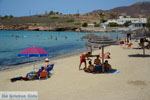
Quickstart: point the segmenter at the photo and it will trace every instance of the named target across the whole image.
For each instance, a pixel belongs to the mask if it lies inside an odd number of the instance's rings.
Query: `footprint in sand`
[[[146,86],[147,85],[145,81],[137,80],[133,81],[128,81],[128,85],[129,84],[136,86]]]

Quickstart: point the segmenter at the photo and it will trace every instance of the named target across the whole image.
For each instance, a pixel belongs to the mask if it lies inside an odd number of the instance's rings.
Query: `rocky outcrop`
[[[0,29],[3,30],[24,30],[28,29],[28,26],[26,25],[0,25]]]
[[[38,26],[24,25],[0,25],[0,30],[24,30],[37,31],[76,31],[77,27],[54,27],[42,26]]]

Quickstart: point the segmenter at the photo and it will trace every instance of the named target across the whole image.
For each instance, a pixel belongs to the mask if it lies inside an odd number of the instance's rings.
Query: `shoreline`
[[[13,31],[43,31],[54,32],[52,31],[59,32],[67,32],[65,31],[70,32],[90,32],[88,33],[93,32],[126,32],[123,30],[118,30],[119,28],[120,27],[116,28],[111,27],[113,28],[104,29],[100,27],[93,27],[95,28],[91,27],[79,27],[81,28],[69,29],[62,28],[58,29],[60,28],[56,29],[55,28],[53,29],[52,29],[48,30],[50,29],[46,30],[34,29],[30,30],[32,29],[0,29],[0,30]]]
[[[40,62],[40,65],[43,61],[43,59],[40,59],[42,60],[28,62],[20,64],[11,65],[5,66],[3,70],[3,67],[1,70],[0,68],[0,72],[6,71],[19,69],[25,67],[26,65],[30,66],[35,64],[39,64]],[[50,63],[52,60],[52,62],[56,60],[59,60],[60,59],[69,57],[77,55],[85,51],[84,49],[82,50],[78,50],[75,52],[73,51],[69,53],[58,55],[55,57],[50,58],[49,57],[45,57],[45,58],[49,58],[50,60]],[[93,51],[94,51],[94,50],[93,49]],[[11,67],[12,67],[12,68],[11,69]]]

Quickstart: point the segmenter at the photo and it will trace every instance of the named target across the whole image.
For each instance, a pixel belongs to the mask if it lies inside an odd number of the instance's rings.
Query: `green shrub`
[[[76,20],[72,19],[68,19],[67,22],[74,22]]]
[[[94,27],[99,27],[100,25],[98,23],[94,22],[93,25],[94,23]]]
[[[146,27],[148,27],[150,30],[150,16],[147,20]]]
[[[87,27],[88,25],[85,21],[82,25],[82,27]]]
[[[129,27],[127,26],[131,25],[131,21],[128,21],[124,23],[124,26]]]
[[[112,22],[107,25],[111,27],[116,27],[120,25],[116,24],[118,23]]]
[[[54,19],[58,19],[60,17],[56,16],[52,16],[49,18]]]

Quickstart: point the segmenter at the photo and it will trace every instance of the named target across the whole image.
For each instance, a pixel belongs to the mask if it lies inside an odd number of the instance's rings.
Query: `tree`
[[[150,16],[147,21],[146,26],[149,30],[150,28]]]
[[[111,27],[116,27],[120,25],[116,24],[118,23],[112,22],[107,25]]]
[[[9,18],[13,18],[13,15],[9,15]]]
[[[94,27],[99,27],[101,25],[95,22],[93,23],[94,25]]]
[[[85,21],[82,25],[82,27],[87,27],[88,25]]]
[[[104,23],[108,20],[104,19],[101,19],[100,22],[102,23]]]
[[[127,26],[131,25],[132,22],[130,21],[126,21],[124,24],[124,26],[129,27]]]
[[[6,15],[0,18],[4,19],[9,19],[13,18],[13,15]]]
[[[54,15],[56,13],[54,11],[50,11],[49,14],[50,15]]]

